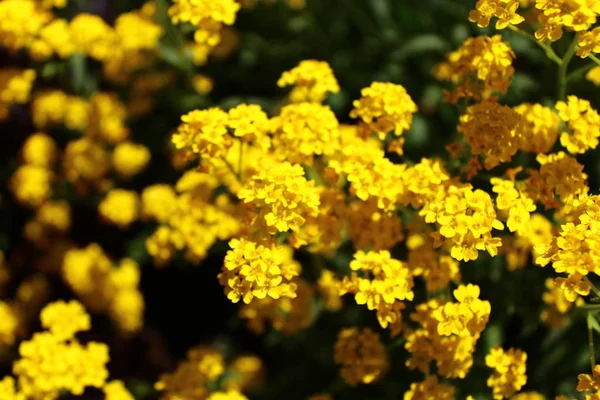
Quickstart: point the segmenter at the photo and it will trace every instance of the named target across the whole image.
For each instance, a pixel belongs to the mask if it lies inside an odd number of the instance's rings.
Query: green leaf
[[[448,41],[437,35],[433,34],[422,34],[424,35],[419,35],[406,41],[403,46],[402,46],[389,57],[396,61],[401,61],[407,58],[421,55],[425,53],[444,53],[449,50],[450,46]]]
[[[588,314],[587,318],[592,328],[598,333],[600,333],[600,325],[597,320],[592,314],[593,313],[588,313]]]

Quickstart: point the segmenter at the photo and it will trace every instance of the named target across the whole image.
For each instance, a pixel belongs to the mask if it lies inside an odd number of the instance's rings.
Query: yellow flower
[[[107,383],[103,388],[105,396],[105,400],[136,400],[133,396],[126,388],[122,381],[116,380]]]
[[[318,213],[319,195],[313,181],[307,181],[304,176],[304,171],[300,165],[285,162],[274,166],[267,170],[261,170],[251,178],[245,187],[238,192],[238,197],[246,203],[250,203],[259,210],[255,220],[258,225],[263,227],[271,234],[278,232],[285,232],[289,230],[296,231],[304,224],[306,216],[314,216]]]
[[[571,153],[583,153],[590,149],[594,149],[598,146],[600,134],[600,116],[596,110],[591,107],[589,101],[577,98],[576,96],[568,96],[567,102],[560,101],[555,105],[560,119],[568,124],[569,130],[561,133],[560,140],[561,144]]]
[[[322,104],[302,102],[304,103],[293,104],[283,107],[279,115],[271,119],[271,129],[273,133],[272,146],[277,149],[276,155],[281,161],[285,160],[294,163],[312,164],[314,156],[331,155],[340,148],[339,126],[337,118],[329,107]]]
[[[590,282],[582,275],[578,273],[568,275],[568,278],[556,278],[555,283],[563,292],[566,299],[571,302],[575,302],[579,296],[585,296],[589,295],[592,287]]]
[[[127,12],[119,15],[115,22],[114,30],[118,38],[118,45],[121,51],[129,52],[135,50],[152,50],[158,45],[158,41],[163,32],[162,27],[138,12]]]
[[[85,133],[89,137],[103,140],[111,144],[116,144],[123,141],[129,137],[129,129],[125,126],[126,108],[116,94],[98,92],[91,97],[90,102],[90,106],[89,123]]]
[[[561,38],[563,34],[563,28],[578,32],[586,30],[596,22],[596,17],[600,10],[597,2],[581,0],[567,2],[560,0],[535,0],[535,7],[542,12],[539,14],[538,21],[543,26],[535,32],[535,37],[542,42],[546,40],[555,41]]]
[[[473,98],[477,100],[483,100],[497,95],[506,93],[514,73],[512,62],[515,56],[508,43],[504,42],[499,34],[491,37],[481,36],[467,39],[460,48],[447,56],[447,61],[436,66],[434,73],[437,79],[448,81],[456,85],[455,92],[448,93],[447,100],[452,103],[456,103],[460,98]]]
[[[79,13],[70,22],[71,35],[76,52],[85,54],[99,61],[105,61],[114,55],[116,47],[116,35],[113,29],[99,16],[85,13]]]
[[[42,311],[40,315],[42,326],[47,329],[59,340],[71,340],[77,332],[90,330],[91,325],[90,318],[81,304],[76,301],[71,301],[67,303],[62,301],[57,301],[45,307]]]
[[[195,110],[181,117],[182,123],[177,129],[177,133],[173,135],[172,140],[177,149],[187,149],[204,157],[222,157],[226,151],[232,144],[231,138],[227,134],[227,125],[228,117],[227,113],[217,108],[211,108],[207,110]]]
[[[195,347],[188,351],[186,360],[180,363],[172,373],[161,375],[159,380],[154,385],[155,389],[164,393],[164,399],[186,399],[191,392],[195,398],[206,398],[209,394],[207,385],[220,377],[225,371],[225,364],[223,355],[214,349],[201,347]]]
[[[41,167],[51,167],[58,155],[58,148],[54,140],[49,136],[43,133],[35,133],[27,138],[22,148],[22,152],[23,162],[26,164],[35,165]]]
[[[0,347],[2,348],[12,345],[15,341],[18,330],[20,326],[18,313],[16,309],[12,306],[0,300]]]
[[[519,0],[478,0],[475,6],[475,10],[472,10],[469,15],[469,21],[476,22],[479,27],[488,27],[491,17],[497,17],[498,19],[495,26],[496,29],[503,29],[510,25],[517,25],[524,21],[524,18],[516,13],[519,6]]]
[[[513,109],[521,116],[517,137],[519,141],[518,148],[523,151],[535,153],[546,153],[550,152],[558,137],[560,120],[557,114],[551,109],[538,104],[523,103]]]
[[[213,392],[207,399],[208,400],[248,400],[248,398],[238,391],[233,389],[234,390],[229,390],[225,392],[221,391],[217,392]]]
[[[3,0],[0,4],[0,20],[3,24],[0,24],[0,44],[5,47],[14,52],[31,44],[42,27],[52,19],[52,14],[49,12],[40,8],[35,0]]]
[[[292,69],[283,73],[277,83],[278,87],[295,86],[289,95],[290,101],[295,103],[306,102],[322,103],[325,99],[328,93],[338,93],[340,88],[331,68],[327,62],[314,60],[304,60]]]
[[[244,303],[249,304],[254,298],[263,299],[268,296],[274,299],[282,297],[295,298],[297,285],[291,280],[300,273],[300,265],[292,259],[292,250],[283,246],[265,246],[243,239],[232,239],[229,244],[232,250],[228,251],[225,257],[222,273],[218,275],[219,282],[224,286],[227,297],[235,303],[242,299]]]
[[[517,393],[527,383],[526,366],[527,354],[520,350],[512,348],[505,352],[502,348],[495,346],[485,358],[486,365],[494,370],[487,382],[487,386],[492,388],[495,399],[502,399],[505,397],[509,397]]]
[[[169,8],[169,14],[174,24],[175,23],[188,22],[196,26],[200,26],[208,21],[213,21],[231,26],[235,20],[236,14],[240,6],[233,0],[175,0],[174,5]]]
[[[406,400],[433,399],[446,400],[453,400],[454,398],[455,388],[451,386],[439,383],[438,379],[434,374],[425,378],[425,380],[421,382],[411,383],[410,390],[405,393],[403,399]]]
[[[588,71],[586,75],[586,79],[590,81],[597,86],[599,86],[600,84],[600,66],[595,66]]]
[[[53,173],[49,170],[43,167],[32,165],[23,165],[17,169],[11,178],[10,183],[11,190],[16,200],[20,203],[29,207],[36,208],[40,206],[49,198],[51,190],[51,182],[53,179]]]
[[[192,79],[192,84],[194,89],[198,93],[204,95],[209,94],[213,90],[214,84],[213,80],[209,77],[205,75],[201,74],[196,74]]]
[[[116,225],[122,228],[126,228],[132,223],[137,220],[139,212],[139,199],[136,192],[120,189],[112,189],[101,202],[98,207],[98,211],[101,217],[108,222]]]
[[[417,112],[417,107],[405,89],[400,85],[390,83],[374,82],[368,87],[361,90],[361,98],[353,102],[353,108],[350,114],[351,118],[359,118],[361,122],[369,133],[377,133],[382,140],[388,133],[392,132],[398,137],[411,128],[413,114]]]
[[[468,107],[466,113],[460,117],[460,123],[457,130],[464,135],[464,139],[471,147],[471,151],[473,155],[483,155],[485,168],[490,169],[504,162],[508,162],[517,153],[519,142],[516,131],[520,123],[520,116],[514,110],[509,107],[500,105],[495,102],[491,102],[487,101]],[[502,146],[497,145],[502,142]]]
[[[336,344],[334,350],[334,362],[341,365],[340,374],[343,380],[350,386],[355,386],[360,383],[369,384],[381,379],[388,369],[388,359],[387,354],[378,334],[367,328],[360,330],[356,328],[348,328],[339,332]]]
[[[13,363],[13,372],[17,378],[19,390],[25,399],[30,398],[55,398],[62,390],[75,395],[82,395],[86,387],[103,388],[108,376],[106,365],[109,359],[108,347],[102,343],[92,342],[83,345],[71,336],[75,331],[89,328],[89,317],[76,302],[68,303],[51,303],[42,310],[43,320],[43,325],[52,328],[49,332],[36,333],[30,340],[24,341],[19,346],[20,359]],[[69,320],[68,314],[74,317],[75,321]],[[11,382],[4,380],[4,384]]]
[[[146,166],[150,160],[151,156],[148,148],[142,145],[129,142],[123,142],[116,146],[112,154],[112,165],[116,172],[121,176],[125,178],[129,178],[141,172]]]
[[[22,70],[10,68],[0,69],[0,122],[8,118],[9,110],[9,106],[13,104],[23,104],[29,102],[30,94],[34,81],[36,78],[36,74],[35,70],[31,69]],[[0,4],[0,19],[2,18],[1,13],[2,4]],[[2,39],[1,28],[0,29],[0,43]]]

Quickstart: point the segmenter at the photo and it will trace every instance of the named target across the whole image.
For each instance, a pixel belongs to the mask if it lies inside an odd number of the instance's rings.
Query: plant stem
[[[570,44],[566,52],[563,57],[561,64],[559,65],[558,74],[558,85],[557,100],[566,100],[567,82],[567,72],[568,66],[571,60],[577,49],[577,43],[578,35],[576,35]]]
[[[591,318],[594,318],[591,313],[588,313],[587,317],[588,335],[588,340],[590,356],[590,363],[592,371],[595,369],[595,352],[593,338],[593,332]]]
[[[589,279],[590,278],[585,277],[585,279],[591,286],[592,291],[596,294],[596,296],[600,297],[600,289],[597,288]]]
[[[221,158],[224,163],[228,169],[237,180],[239,181],[238,175],[237,174],[235,170],[232,166],[226,159],[224,156],[221,156]]]
[[[600,65],[600,59],[593,55],[591,53],[588,57],[598,65]]]
[[[535,37],[527,32],[513,25],[508,25],[508,28],[512,31],[518,34],[531,40],[544,50],[548,58],[549,58],[558,65],[560,66],[562,62],[561,58],[555,53],[551,46],[544,43],[539,42]]]

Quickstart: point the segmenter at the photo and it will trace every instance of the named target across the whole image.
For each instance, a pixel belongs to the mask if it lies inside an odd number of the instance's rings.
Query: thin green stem
[[[578,35],[576,35],[570,44],[566,52],[563,57],[558,69],[558,83],[557,100],[566,100],[567,84],[567,71],[569,64],[577,49],[577,45]]]
[[[600,65],[600,60],[599,58],[595,56],[590,54],[588,57],[598,65]]]
[[[238,176],[235,170],[232,166],[225,158],[226,157],[221,156],[221,158],[224,163],[228,169],[232,174],[235,178],[239,180],[238,177]]]
[[[592,323],[591,319],[594,318],[592,314],[588,313],[587,317],[588,335],[588,339],[590,358],[590,363],[592,371],[595,369],[595,351],[593,337],[593,332]]]
[[[550,45],[542,43],[535,38],[535,36],[513,25],[508,25],[508,28],[512,31],[516,33],[533,41],[541,48],[543,49],[547,56],[547,57],[560,66],[562,62],[561,58],[557,55]]]
[[[584,277],[587,282],[591,285],[591,288],[594,293],[598,297],[600,297],[600,289],[597,288],[589,279],[590,278]]]

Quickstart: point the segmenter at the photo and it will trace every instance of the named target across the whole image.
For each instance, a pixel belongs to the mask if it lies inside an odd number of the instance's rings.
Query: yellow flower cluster
[[[593,60],[600,49],[600,28],[596,27],[600,0],[478,0],[468,19],[486,28],[494,18],[496,28],[531,36],[516,26],[527,21],[518,11],[531,4],[540,47],[558,65],[561,90],[554,108],[533,102],[510,107],[500,101],[515,74],[513,49],[499,35],[470,37],[435,68],[434,76],[453,85],[445,100],[459,104],[458,139],[447,148],[453,157],[447,162],[437,159],[404,157],[403,145],[419,107],[403,85],[377,81],[362,89],[348,116],[338,117],[323,101],[341,90],[331,66],[325,61],[306,60],[281,75],[276,85],[291,90],[283,104],[232,104],[196,109],[192,104],[205,104],[214,81],[192,69],[210,56],[225,58],[241,38],[231,28],[241,7],[249,7],[257,0],[174,0],[163,17],[160,4],[151,1],[140,9],[120,14],[110,25],[98,15],[80,13],[64,20],[66,0],[0,0],[0,44],[12,55],[21,52],[38,65],[31,69],[0,69],[0,121],[8,120],[11,106],[31,104],[31,119],[37,132],[26,138],[9,187],[17,203],[34,209],[24,228],[25,246],[12,256],[18,265],[30,263],[45,274],[60,274],[70,289],[93,314],[107,314],[124,336],[142,331],[145,302],[140,289],[141,266],[127,257],[115,264],[97,242],[79,249],[66,237],[73,221],[78,229],[80,207],[86,206],[90,190],[99,220],[124,230],[146,223],[154,231],[145,238],[145,249],[158,267],[168,264],[179,255],[197,265],[227,241],[228,247],[217,278],[228,300],[239,305],[238,312],[250,331],[260,335],[271,330],[274,339],[301,332],[326,312],[356,311],[351,327],[339,331],[332,356],[346,385],[370,384],[383,379],[390,367],[389,349],[401,343],[409,354],[404,366],[426,375],[411,384],[403,399],[453,399],[457,393],[448,380],[465,378],[474,364],[477,344],[490,320],[492,307],[477,285],[461,281],[461,266],[487,252],[492,258],[501,253],[509,271],[524,268],[531,256],[542,266],[551,263],[559,277],[546,279],[541,320],[551,328],[566,325],[568,312],[579,306],[595,288],[589,277],[600,272],[600,199],[587,184],[587,175],[575,156],[598,148],[600,117],[589,101],[564,94],[565,83],[583,74],[587,66],[567,78],[566,70],[573,54]],[[106,400],[134,400],[121,381],[107,382],[108,347],[98,342],[80,343],[75,335],[90,328],[90,317],[79,302],[53,302],[40,312],[42,332],[21,343],[12,376],[0,380],[0,400],[52,400],[68,394],[82,395],[87,386],[103,390]],[[154,383],[163,400],[247,400],[247,391],[262,380],[262,362],[256,356],[231,357],[216,348],[194,347],[178,367]],[[133,142],[132,119],[150,112],[159,89],[181,80],[196,93],[178,104],[185,113],[171,138],[173,166],[179,171],[189,168],[174,184],[154,182],[139,192],[132,178],[141,173],[158,151]],[[48,297],[48,280],[41,274],[14,284],[14,299],[0,301],[0,352],[25,338],[25,331]],[[518,393],[526,383],[526,353],[513,349],[505,351],[495,346],[484,360],[493,372],[487,383],[495,398],[538,399],[538,393]],[[99,74],[75,78],[71,88],[55,89],[47,83],[60,81],[66,59],[74,77],[88,58]],[[374,312],[380,328],[389,329],[392,343],[370,327],[359,326],[365,308]],[[578,391],[600,390],[600,368],[580,377]],[[576,32],[561,60],[546,40],[557,41],[565,31]],[[12,277],[0,262],[0,295],[12,292]],[[158,47],[168,18],[175,24],[186,24],[180,35],[172,31]],[[335,393],[312,396],[312,400],[332,399]],[[587,75],[600,83],[600,69]],[[304,6],[304,0],[288,0],[293,7]],[[194,30],[194,44],[182,36]],[[536,159],[539,169],[520,161]],[[343,304],[350,293],[356,304]],[[43,255],[29,257],[29,247]],[[171,41],[183,44],[176,52]],[[546,214],[534,213],[542,205]]]
[[[425,380],[421,382],[412,383],[409,390],[404,395],[403,400],[433,399],[446,400],[453,400],[455,391],[454,387],[440,383],[438,379],[434,374],[425,378]]]
[[[163,265],[170,261],[177,251],[185,250],[185,255],[188,260],[194,263],[198,263],[205,258],[210,247],[218,240],[228,240],[240,230],[239,211],[224,195],[217,197],[214,202],[209,201],[211,192],[217,185],[215,178],[209,174],[193,171],[189,171],[181,177],[174,188],[163,184],[153,185],[145,188],[141,195],[141,220],[156,220],[160,225],[146,241],[146,247],[149,253],[153,258],[156,265]]]
[[[0,121],[8,120],[9,114],[9,107],[13,104],[23,104],[29,101],[31,91],[36,75],[35,70],[31,69],[22,70],[10,68],[0,69]]]
[[[492,191],[498,194],[496,200],[497,209],[507,218],[506,224],[510,232],[516,232],[520,235],[525,235],[529,227],[531,212],[535,211],[536,207],[532,199],[529,198],[526,193],[520,191],[515,188],[515,183],[509,180],[505,180],[498,178],[492,178],[491,182],[493,186]]]
[[[408,265],[414,277],[421,276],[425,281],[425,287],[428,292],[435,292],[440,291],[448,287],[451,282],[457,283],[460,278],[459,262],[454,259],[445,252],[434,249],[433,243],[433,239],[423,234],[412,234],[407,238],[406,243],[408,251]]]
[[[587,57],[592,53],[600,53],[600,28],[596,27],[589,31],[583,33],[579,36],[578,41],[578,46],[577,55],[583,58]]]
[[[268,296],[274,299],[282,297],[295,298],[296,284],[291,281],[300,274],[300,265],[292,259],[292,250],[283,246],[273,246],[267,247],[242,239],[233,239],[229,244],[232,250],[228,251],[224,261],[223,272],[217,277],[225,289],[225,293],[230,300],[235,303],[242,299],[244,303],[249,304],[254,298],[263,299]]]
[[[42,28],[53,18],[50,12],[39,7],[35,0],[3,0],[0,4],[0,20],[3,24],[0,24],[0,44],[4,47],[14,52],[20,49],[31,45]]]
[[[512,348],[506,351],[501,348],[496,346],[490,350],[490,353],[486,356],[485,361],[486,365],[493,370],[493,374],[488,378],[487,385],[492,388],[495,399],[502,399],[506,397],[510,397],[518,392],[527,383],[526,366],[527,354],[520,350]]]
[[[557,273],[566,273],[568,278],[559,278],[555,279],[555,285],[562,290],[566,299],[571,302],[575,302],[579,296],[586,296],[590,293],[591,285],[586,277],[589,273],[600,274],[597,263],[600,255],[600,241],[597,232],[600,220],[600,198],[596,196],[582,196],[572,201],[573,208],[571,217],[574,222],[567,222],[561,226],[560,232],[552,243],[539,246],[540,255],[536,260],[540,265],[544,266],[551,262],[554,269]]]
[[[303,102],[297,104],[293,104],[283,107],[279,115],[271,119],[271,127],[273,134],[273,147],[277,149],[277,156],[292,163],[313,164],[313,156],[331,155],[340,148],[338,121],[329,107],[320,104]]]
[[[307,102],[322,103],[325,99],[328,93],[337,93],[341,90],[330,66],[325,62],[314,60],[304,60],[292,69],[283,73],[277,83],[278,87],[294,86],[289,95],[290,102],[296,103]]]
[[[39,249],[48,249],[51,245],[53,240],[68,232],[71,226],[71,208],[67,202],[63,200],[58,200],[54,201],[47,201],[41,207],[37,209],[34,217],[25,225],[24,232],[25,237],[36,245]]]
[[[247,325],[249,330],[257,334],[264,334],[268,325],[277,331],[285,335],[292,335],[310,326],[314,319],[314,297],[312,288],[310,284],[301,278],[297,278],[293,283],[296,285],[295,293],[295,297],[281,297],[277,299],[268,296],[263,299],[254,298],[250,303],[242,305],[239,314],[241,318],[247,320]]]
[[[589,101],[577,98],[576,96],[568,96],[568,102],[559,101],[556,106],[560,119],[568,125],[569,131],[562,132],[560,138],[560,142],[571,154],[583,153],[590,149],[594,149],[598,146],[600,134],[600,116],[596,110],[591,107]]]
[[[550,152],[558,137],[560,119],[553,110],[540,104],[536,104],[524,103],[514,108],[514,110],[520,117],[520,123],[516,137],[518,141],[517,147],[522,151],[534,153],[546,153]]]
[[[539,254],[535,246],[542,246],[551,243],[554,234],[553,225],[546,217],[539,213],[535,213],[530,215],[528,222],[525,226],[525,230],[521,233],[515,231],[515,236],[509,237],[505,237],[503,243],[501,250],[506,256],[507,264],[508,269],[512,271],[517,269],[524,268],[528,261],[530,253],[534,260]]]
[[[593,1],[578,0],[574,1],[552,0],[536,0],[535,7],[541,11],[537,21],[543,26],[535,32],[535,36],[538,40],[543,41],[547,39],[551,41],[556,41],[562,37],[564,28],[570,31],[580,32],[585,31],[595,24],[598,14],[600,14],[600,6],[597,2]]]
[[[89,103],[81,97],[69,95],[59,90],[46,90],[35,94],[32,101],[32,116],[35,126],[39,129],[45,130],[63,124],[69,129],[77,131],[82,131],[88,128],[90,107]]]
[[[353,102],[353,108],[350,114],[351,118],[359,118],[360,122],[359,129],[369,134],[376,133],[383,139],[389,132],[393,132],[396,136],[400,136],[411,127],[413,114],[417,112],[417,107],[402,85],[379,82],[374,82],[367,88],[362,89],[361,94],[361,98]]]
[[[56,55],[63,60],[77,53],[86,55],[103,63],[105,73],[108,78],[122,83],[130,73],[148,64],[150,60],[148,53],[154,52],[163,29],[153,21],[153,15],[149,15],[143,9],[122,14],[117,18],[114,28],[110,26],[99,16],[83,13],[77,15],[70,21],[55,17],[46,3],[42,4],[34,0],[11,0],[0,2],[0,20],[7,21],[0,26],[0,44],[14,51],[25,47],[36,61],[45,61]],[[65,2],[61,2],[58,6],[64,6]]]
[[[476,100],[481,100],[493,97],[499,94],[506,94],[514,72],[512,62],[515,56],[508,43],[502,41],[501,35],[495,35],[491,37],[481,36],[467,39],[459,49],[449,54],[446,62],[439,64],[434,72],[437,79],[451,82],[456,86],[453,92],[447,92],[448,102],[455,103],[462,98],[472,98]]]
[[[115,94],[100,92],[93,95],[89,101],[77,96],[68,95],[60,90],[47,90],[35,94],[32,103],[32,115],[34,123],[38,129],[52,130],[63,125],[69,129],[81,132],[86,136],[69,141],[66,146],[62,160],[62,167],[65,178],[74,185],[78,193],[85,193],[92,188],[103,192],[109,187],[108,176],[111,170],[111,147],[115,145],[112,155],[112,168],[119,177],[129,178],[141,172],[149,162],[150,152],[145,146],[125,141],[129,134],[129,130],[125,124],[127,114],[125,106]],[[41,152],[32,146],[22,151],[29,153]],[[48,154],[55,154],[55,150]]]
[[[585,397],[586,400],[593,400],[600,395],[600,366],[597,366],[593,369],[592,374],[578,374],[578,380],[577,391],[582,392],[588,392],[592,391],[594,393],[586,394]]]
[[[19,328],[19,317],[15,309],[11,305],[1,301],[0,302],[0,348],[4,349],[7,346],[14,344],[16,337],[17,332]]]
[[[127,179],[139,174],[146,167],[150,160],[151,156],[150,152],[146,146],[130,142],[122,142],[115,147],[112,156],[112,167],[120,177]]]
[[[394,337],[401,332],[402,322],[400,312],[406,306],[401,302],[405,300],[412,301],[414,297],[413,289],[413,278],[407,265],[398,260],[392,259],[388,251],[367,252],[360,251],[354,254],[354,258],[350,263],[350,268],[353,272],[338,284],[340,296],[349,293],[354,294],[356,303],[360,305],[367,305],[368,310],[376,310],[379,323],[384,329],[389,326]],[[360,271],[364,275],[360,278],[356,273]]]
[[[62,271],[65,281],[90,310],[97,313],[107,312],[123,334],[132,334],[140,330],[143,324],[144,300],[139,288],[140,273],[138,264],[130,259],[124,259],[119,262],[118,266],[114,267],[112,262],[105,254],[100,246],[96,244],[92,244],[82,250],[74,248],[67,251],[63,259]]]
[[[200,47],[195,51],[207,54],[221,42],[223,26],[232,25],[235,21],[237,13],[240,7],[239,3],[233,0],[175,0],[173,5],[169,8],[168,12],[173,23],[189,23],[194,26],[196,30],[194,36],[195,46]]]
[[[479,287],[475,285],[470,284],[465,286],[461,285],[453,293],[453,294],[458,303],[447,303],[442,307],[436,309],[432,316],[439,322],[437,329],[439,334],[444,336],[468,334],[474,337],[478,337],[485,327],[489,318],[491,310],[490,302],[479,299],[480,291]]]
[[[404,364],[410,369],[417,369],[426,374],[430,373],[431,363],[435,362],[438,375],[448,378],[465,378],[473,363],[473,355],[476,343],[489,317],[489,303],[475,298],[469,298],[469,292],[475,292],[479,290],[477,286],[460,286],[455,292],[455,296],[460,303],[447,303],[441,300],[433,299],[416,306],[415,312],[410,314],[410,320],[418,324],[417,328],[407,327],[405,335],[406,340],[405,348],[411,355]],[[454,335],[451,330],[461,332]]]
[[[474,190],[469,184],[461,187],[451,185],[447,188],[440,187],[436,196],[420,210],[419,214],[424,217],[425,223],[436,223],[439,227],[439,232],[435,234],[438,246],[445,242],[451,245],[451,256],[458,261],[469,261],[478,259],[478,250],[486,250],[492,256],[496,255],[501,244],[501,239],[491,235],[492,229],[503,230],[503,224],[497,219],[496,212],[490,194],[479,189]]]
[[[554,206],[554,195],[558,196],[560,200],[567,204],[578,196],[587,194],[589,189],[587,185],[587,175],[583,171],[584,167],[574,158],[567,155],[563,151],[546,155],[538,153],[537,160],[541,165],[539,171],[532,171],[532,174],[528,181],[533,198],[543,203],[549,208]]]
[[[367,327],[361,330],[355,328],[348,328],[339,332],[334,349],[334,361],[341,366],[340,375],[347,384],[354,387],[360,383],[365,384],[369,384],[375,382],[383,377],[386,373],[389,367],[389,362],[387,354],[378,334]]]
[[[109,348],[104,344],[96,342],[81,343],[74,337],[77,332],[90,330],[90,317],[86,313],[82,305],[75,301],[67,302],[59,301],[48,305],[41,311],[41,322],[46,331],[34,334],[32,338],[21,343],[19,347],[20,358],[13,363],[13,373],[17,379],[8,376],[0,381],[0,398],[11,400],[42,399],[56,399],[65,392],[75,395],[82,395],[87,387],[94,387],[103,389],[107,399],[122,400],[134,399],[120,381],[107,382],[108,372],[106,365],[109,360]]]
[[[510,161],[518,150],[519,140],[516,131],[520,124],[519,114],[511,108],[491,101],[485,101],[466,108],[466,113],[460,117],[460,121],[457,131],[462,133],[466,142],[470,145],[471,151],[474,156],[482,155],[484,159],[484,165],[486,169],[491,169],[502,163]],[[497,145],[502,142],[502,146]]]
[[[10,185],[13,195],[19,203],[32,208],[38,208],[50,197],[52,181],[55,178],[52,169],[57,157],[57,146],[53,139],[47,135],[42,133],[37,133],[32,135],[27,139],[22,148],[23,158],[23,164],[13,174],[11,178]]]
[[[102,219],[109,223],[117,226],[122,229],[126,228],[136,220],[137,220],[139,212],[139,199],[136,192],[122,189],[112,189],[100,203],[98,207],[98,212]]]
[[[405,190],[403,183],[403,176],[407,166],[400,164],[395,164],[384,156],[384,151],[376,147],[370,146],[361,141],[347,145],[344,145],[338,155],[331,158],[328,165],[339,175],[344,175],[351,185],[350,192],[364,202],[372,197],[377,200],[376,206],[387,211],[393,209],[399,201]]]
[[[232,109],[229,113],[217,108],[212,108],[205,110],[195,110],[181,117],[182,123],[178,128],[172,139],[177,149],[182,149],[191,154],[196,154],[208,160],[223,158],[227,155],[227,151],[234,145],[234,138],[239,138],[245,142],[255,142],[268,147],[268,140],[266,136],[269,128],[269,122],[266,115],[258,105],[242,105]]]
[[[541,314],[542,321],[548,326],[554,328],[559,328],[565,326],[568,320],[566,315],[573,307],[574,303],[568,300],[565,295],[565,292],[558,287],[555,283],[555,280],[548,278],[545,282],[546,289],[547,289],[542,298],[546,306]],[[582,299],[578,298],[576,303],[581,303]]]
[[[188,351],[186,360],[180,364],[173,373],[163,374],[155,384],[155,389],[162,392],[161,400],[190,400],[201,399],[224,400],[248,400],[242,393],[262,378],[262,363],[260,359],[251,355],[242,355],[227,363],[223,354],[216,349],[197,346]]]
[[[509,24],[513,25],[517,25],[524,21],[524,18],[516,13],[516,12],[519,7],[519,0],[478,0],[475,6],[475,10],[472,10],[469,15],[469,20],[476,23],[480,27],[486,27],[489,25],[491,18],[496,17],[497,19],[495,26],[496,29],[505,29]]]
[[[297,231],[304,224],[306,217],[318,215],[319,195],[313,181],[306,180],[303,168],[299,165],[285,162],[274,166],[269,170],[262,170],[251,178],[246,186],[238,193],[238,197],[246,204],[251,204],[255,210],[252,224],[265,230],[270,234],[274,234],[278,232]]]

